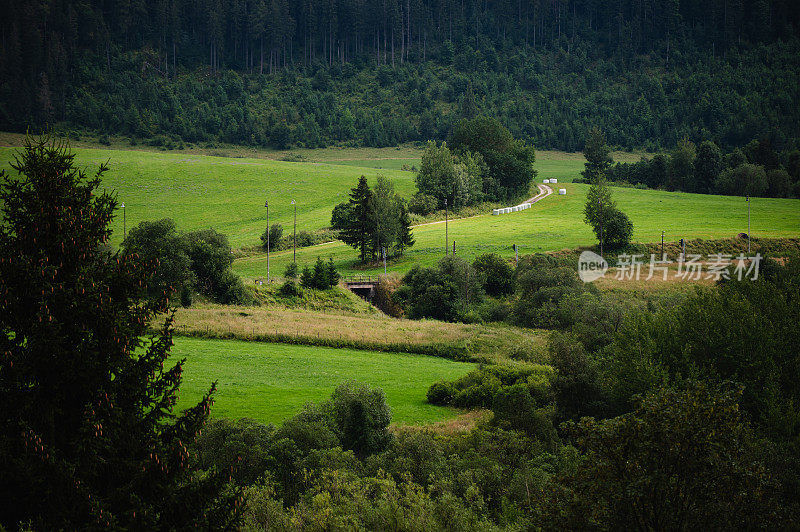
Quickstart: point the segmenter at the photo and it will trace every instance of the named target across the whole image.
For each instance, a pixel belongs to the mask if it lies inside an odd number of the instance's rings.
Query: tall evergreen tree
[[[597,182],[606,172],[612,163],[612,159],[609,153],[609,149],[606,143],[605,135],[599,128],[594,127],[589,131],[589,135],[584,148],[583,154],[586,159],[585,168],[582,174],[587,181],[591,183]]]
[[[365,176],[362,175],[359,179],[357,186],[352,189],[350,195],[350,216],[341,232],[341,239],[347,244],[359,250],[361,261],[365,263],[375,227],[375,219],[372,206],[373,198]]]
[[[225,480],[217,473],[202,478],[192,475],[193,458],[187,449],[207,419],[214,385],[199,404],[179,414],[173,412],[181,379],[182,361],[168,365],[173,319],[167,318],[159,333],[144,339],[153,318],[169,309],[166,294],[153,300],[143,298],[151,273],[145,264],[106,250],[117,202],[110,194],[97,192],[105,165],[91,178],[77,168],[67,145],[45,138],[28,141],[13,165],[19,176],[0,173],[0,201],[4,206],[0,232],[0,458],[0,528],[16,529],[21,525],[43,530],[108,528],[141,530],[232,527],[238,520],[239,492],[219,496]]]

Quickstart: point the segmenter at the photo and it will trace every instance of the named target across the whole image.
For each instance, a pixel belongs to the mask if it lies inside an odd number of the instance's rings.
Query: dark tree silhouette
[[[76,168],[67,144],[46,137],[37,140],[28,138],[13,167],[20,176],[0,173],[0,203],[4,204],[0,235],[0,454],[0,528],[17,529],[22,522],[41,530],[103,528],[137,529],[228,528],[237,523],[240,494],[236,489],[220,496],[229,476],[215,473],[201,477],[192,475],[193,458],[187,449],[207,419],[214,385],[197,405],[177,415],[174,411],[184,361],[168,362],[172,340],[172,317],[167,318],[157,334],[144,338],[154,317],[170,309],[168,297],[144,298],[153,265],[108,252],[109,225],[118,204],[112,195],[97,192],[105,165],[91,178]]]

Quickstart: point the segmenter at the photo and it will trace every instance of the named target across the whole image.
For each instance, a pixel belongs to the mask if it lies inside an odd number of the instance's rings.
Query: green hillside
[[[332,206],[347,199],[347,194],[360,175],[365,174],[373,181],[379,170],[318,163],[299,163],[249,158],[228,158],[179,153],[83,149],[77,150],[76,163],[92,172],[100,163],[108,162],[110,170],[104,176],[103,187],[116,192],[120,201],[126,204],[127,229],[142,221],[170,217],[176,221],[180,229],[189,230],[211,227],[227,235],[234,248],[258,243],[266,225],[265,199],[270,198],[270,223],[281,223],[289,231],[293,220],[292,199],[297,199],[297,229],[312,230],[329,225]],[[399,193],[409,195],[414,192],[413,173],[396,170],[380,170],[382,174],[392,179]],[[114,234],[111,242],[118,244],[123,238],[123,217],[121,209],[112,226]],[[0,169],[13,172],[10,167],[14,148],[0,148]]]
[[[517,244],[522,254],[592,245],[596,242],[590,227],[583,220],[583,205],[588,184],[559,183],[555,188],[566,188],[567,195],[552,194],[526,211],[498,216],[488,214],[460,220],[451,220],[448,227],[450,241],[456,240],[457,254],[470,258],[478,254],[492,252],[513,257],[512,245]],[[743,198],[735,197],[621,188],[614,188],[614,197],[620,207],[631,219],[634,225],[634,242],[660,242],[662,229],[668,242],[683,238],[729,238],[747,230],[747,205]],[[751,203],[751,235],[759,237],[800,237],[800,199],[756,198]],[[415,263],[431,265],[444,255],[445,223],[436,223],[413,228],[416,245],[402,259],[389,265],[392,271],[406,271]],[[348,273],[363,270],[357,263],[356,251],[339,242],[298,250],[297,261],[308,265],[318,257],[333,257],[340,269]],[[234,264],[235,271],[243,276],[258,277],[266,275],[266,256],[258,255],[239,259]],[[272,272],[280,272],[293,259],[291,251],[271,254]],[[376,266],[369,271],[381,271],[383,266]]]
[[[475,365],[427,356],[273,344],[227,340],[206,340],[176,337],[172,353],[175,358],[187,357],[178,408],[194,405],[208,389],[212,381],[218,380],[218,391],[215,395],[214,416],[232,418],[249,417],[264,423],[278,423],[300,411],[307,402],[325,401],[338,384],[352,380],[382,387],[392,410],[392,422],[405,424],[439,421],[455,416],[454,410],[427,404],[425,395],[429,385],[438,380],[452,380],[469,372]]]

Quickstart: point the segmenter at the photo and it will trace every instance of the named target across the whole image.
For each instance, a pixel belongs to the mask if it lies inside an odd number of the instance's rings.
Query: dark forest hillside
[[[779,149],[800,136],[800,41],[800,4],[791,0],[712,0],[708,1],[598,0],[501,1],[345,0],[290,2],[286,0],[186,0],[132,1],[1,0],[0,13],[0,129],[20,131],[46,124],[149,139],[168,146],[181,142],[226,142],[270,146],[349,144],[379,146],[446,136],[458,118],[480,114],[496,115],[512,132],[542,148],[579,149],[590,126],[602,126],[612,144],[628,148],[663,149],[686,135],[693,140],[712,139],[725,146],[741,145],[755,137],[768,138]]]

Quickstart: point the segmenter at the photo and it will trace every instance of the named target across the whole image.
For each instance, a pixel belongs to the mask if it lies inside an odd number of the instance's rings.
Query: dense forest
[[[484,114],[497,117],[514,135],[542,148],[579,150],[590,126],[601,126],[613,146],[658,150],[673,146],[684,136],[695,142],[711,139],[724,148],[743,145],[755,137],[768,138],[778,150],[800,137],[800,40],[800,5],[790,0],[711,0],[707,2],[638,0],[551,0],[486,2],[474,0],[345,0],[289,2],[285,0],[175,0],[110,2],[53,0],[0,1],[0,129],[20,131],[55,123],[59,129],[123,135],[168,147],[182,144],[223,142],[280,147],[340,144],[386,146],[402,142],[445,138],[460,118]]]

